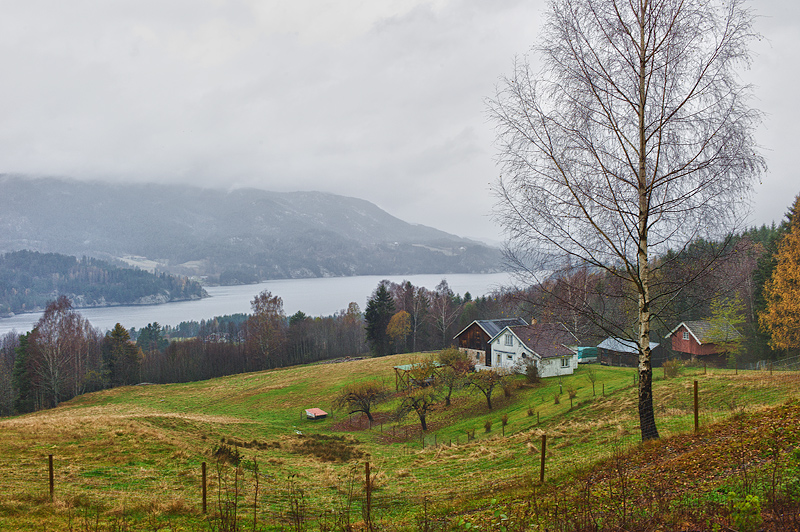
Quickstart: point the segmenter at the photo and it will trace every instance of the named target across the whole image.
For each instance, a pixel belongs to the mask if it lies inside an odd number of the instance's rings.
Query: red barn
[[[728,324],[720,330],[715,331],[710,321],[686,321],[678,325],[668,336],[671,340],[673,350],[681,354],[682,359],[702,362],[723,367],[726,363],[727,349],[719,343],[733,341],[741,339],[741,335],[732,325]]]

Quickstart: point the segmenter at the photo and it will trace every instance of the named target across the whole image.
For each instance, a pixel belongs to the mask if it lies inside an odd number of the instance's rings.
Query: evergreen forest
[[[165,302],[201,298],[206,294],[200,284],[187,278],[163,273],[154,274],[140,269],[121,268],[99,259],[87,257],[80,258],[54,253],[45,253],[23,250],[0,255],[0,316],[40,310],[60,295],[67,295],[75,307],[85,307]]]

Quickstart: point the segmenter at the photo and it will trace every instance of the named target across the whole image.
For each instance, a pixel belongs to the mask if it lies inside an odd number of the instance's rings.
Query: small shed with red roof
[[[328,413],[323,410],[319,408],[310,408],[305,410],[307,418],[316,420],[317,419],[323,419],[327,417]]]

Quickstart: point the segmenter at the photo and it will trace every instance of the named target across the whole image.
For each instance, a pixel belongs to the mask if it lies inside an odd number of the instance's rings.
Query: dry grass
[[[247,465],[257,461],[264,479],[261,488],[275,497],[262,503],[266,506],[279,505],[290,474],[302,485],[309,501],[324,501],[343,493],[346,479],[361,479],[366,456],[373,465],[376,501],[383,501],[398,517],[414,510],[423,496],[441,500],[481,499],[489,487],[497,493],[526,483],[538,469],[541,434],[548,434],[548,474],[559,475],[637,441],[636,393],[626,372],[603,369],[607,395],[586,399],[580,390],[576,408],[542,401],[554,384],[519,388],[511,399],[499,401],[495,411],[489,412],[479,396],[455,395],[451,409],[437,411],[430,422],[440,433],[439,442],[454,441],[460,433],[460,445],[420,448],[419,431],[412,418],[398,427],[397,433],[363,430],[346,437],[337,462],[326,462],[322,450],[333,441],[320,438],[343,434],[332,429],[343,417],[329,406],[335,391],[350,382],[382,375],[390,384],[394,377],[392,367],[410,360],[408,355],[337,364],[303,367],[241,375],[186,385],[128,387],[87,395],[50,411],[0,421],[0,530],[8,522],[18,526],[22,517],[47,507],[46,456],[53,453],[56,461],[56,504],[36,522],[54,529],[67,509],[99,505],[108,516],[128,514],[167,516],[183,515],[190,521],[198,517],[200,462],[209,461],[210,479],[216,487],[232,481],[218,476],[211,459],[212,448],[224,441],[238,447]],[[702,389],[715,389],[720,416],[731,414],[725,398],[740,397],[750,405],[773,403],[798,392],[798,377],[770,379],[762,374],[715,372],[697,376]],[[656,382],[659,422],[688,417],[692,376]],[[319,422],[303,420],[302,409],[315,405],[334,413],[334,418]],[[487,419],[497,422],[505,413],[510,418],[504,439],[498,429],[485,436],[480,428]],[[526,415],[530,404],[541,413],[542,425],[536,427],[536,416]],[[465,443],[464,430],[478,428],[475,441]],[[320,449],[303,448],[302,441],[321,440]],[[400,435],[409,427],[408,442]],[[619,373],[619,385],[610,380]]]

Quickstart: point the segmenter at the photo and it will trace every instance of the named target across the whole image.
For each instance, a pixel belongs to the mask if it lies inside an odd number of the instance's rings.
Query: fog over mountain
[[[253,189],[217,190],[176,185],[136,184],[128,185],[6,175],[0,177],[0,253],[23,249],[120,260],[128,264],[180,274],[222,276],[222,282],[251,282],[261,279],[333,276],[429,273],[483,273],[502,269],[500,250],[425,226],[409,224],[392,216],[367,201],[327,193],[311,192],[276,193]]]

